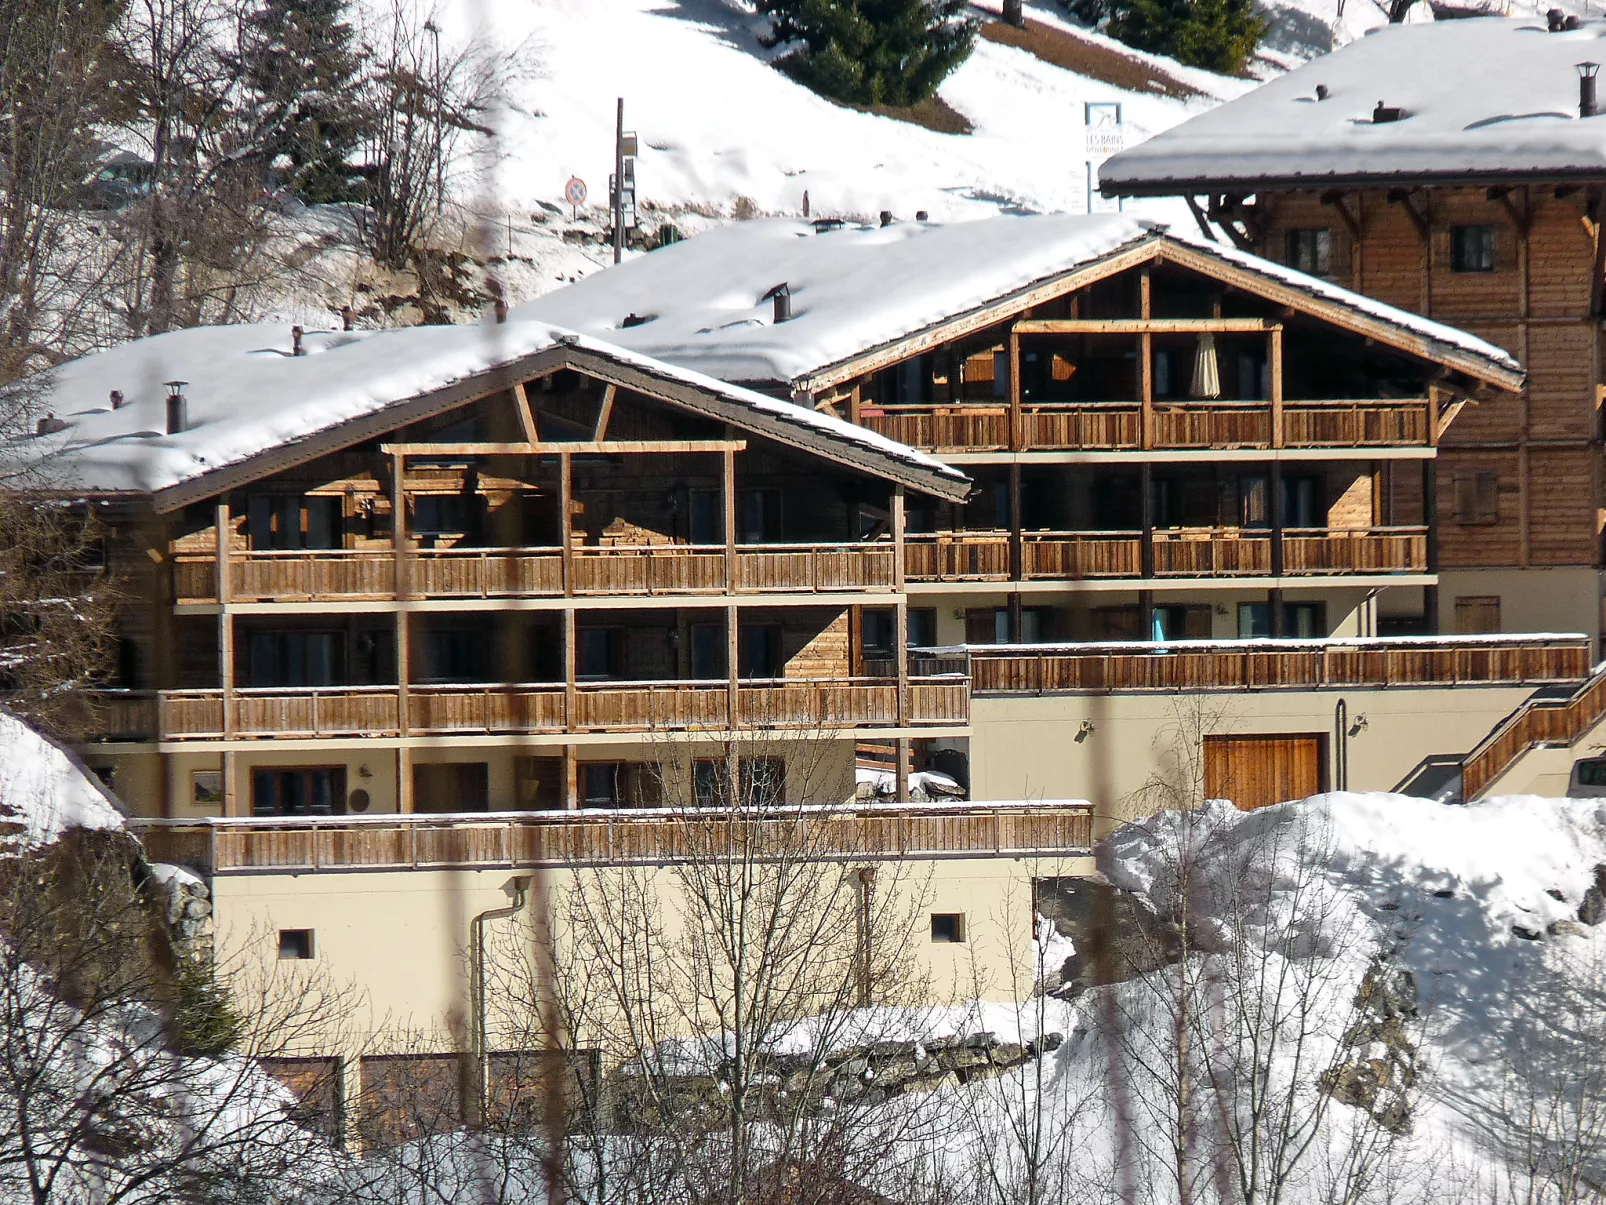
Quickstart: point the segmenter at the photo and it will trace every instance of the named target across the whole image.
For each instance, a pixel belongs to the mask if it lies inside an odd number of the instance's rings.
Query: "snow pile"
[[[97,778],[68,753],[6,711],[0,710],[0,814],[18,826],[27,846],[47,844],[73,828],[121,829],[123,816],[115,800]]]

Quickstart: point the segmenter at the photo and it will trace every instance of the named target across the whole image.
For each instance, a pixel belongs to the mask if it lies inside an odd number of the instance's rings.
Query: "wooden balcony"
[[[1148,439],[1144,439],[1142,403],[1134,401],[1021,402],[1018,434],[1012,439],[1008,404],[901,404],[862,408],[859,421],[868,428],[917,448],[938,453],[1020,451],[1089,451],[1259,448],[1378,448],[1426,446],[1430,443],[1430,405],[1426,398],[1284,401],[1279,440],[1272,404],[1266,401],[1199,400],[1155,400]]]
[[[915,654],[910,666],[920,672],[970,672],[973,694],[1043,694],[1059,692],[1188,691],[1424,686],[1531,686],[1575,682],[1589,672],[1589,646],[1586,637],[1512,636],[1384,638],[1380,639],[1204,641],[1023,646],[973,646]]]
[[[571,549],[569,589],[565,589],[564,557],[561,548],[421,548],[410,550],[403,562],[406,594],[416,598],[494,598],[725,593],[727,580],[724,546],[657,544],[653,545],[577,546]],[[378,600],[396,597],[397,559],[392,550],[335,550],[232,552],[228,563],[230,600],[236,602]],[[890,542],[879,543],[738,545],[730,578],[739,593],[792,593],[891,590],[894,580],[894,553]],[[186,554],[174,559],[175,598],[182,603],[217,602],[217,568],[214,556]]]
[[[1092,843],[1091,808],[1084,803],[978,804],[948,804],[786,808],[753,816],[668,810],[519,812],[451,816],[400,816],[183,821],[129,820],[151,860],[186,865],[206,874],[456,868],[618,865],[680,861],[722,844],[720,831],[729,827],[757,826],[737,847],[751,841],[795,849],[800,818],[807,855],[819,858],[1085,857]]]
[[[403,733],[401,693],[391,686],[252,689],[231,692],[227,727],[221,690],[167,691],[158,696],[161,741],[418,736],[747,729],[842,729],[898,726],[898,685],[894,678],[846,678],[816,680],[742,680],[733,694],[727,681],[585,682],[575,685],[571,712],[568,693],[561,684],[417,685],[406,691],[407,726]],[[961,676],[935,676],[910,680],[908,726],[962,725],[968,722],[969,683]]]
[[[1347,574],[1428,574],[1426,527],[1378,527],[1353,529],[1284,529],[1281,575],[1302,577]],[[1274,537],[1270,530],[1235,528],[1176,528],[1152,532],[1152,573],[1155,578],[1275,577]],[[1143,577],[1144,535],[1141,531],[1023,531],[1020,536],[1021,580],[1135,579]],[[1012,579],[1011,535],[1007,532],[981,531],[909,535],[906,539],[907,577],[916,582],[1006,582]]]

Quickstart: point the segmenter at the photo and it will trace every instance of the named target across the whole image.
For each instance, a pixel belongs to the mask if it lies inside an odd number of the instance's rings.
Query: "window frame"
[[[931,912],[930,917],[930,944],[953,944],[960,945],[967,944],[968,937],[965,912]],[[939,924],[945,930],[950,930],[951,921],[951,935],[939,936]]]
[[[1459,274],[1483,274],[1496,272],[1497,250],[1495,225],[1480,223],[1451,224],[1449,229],[1450,271]]]

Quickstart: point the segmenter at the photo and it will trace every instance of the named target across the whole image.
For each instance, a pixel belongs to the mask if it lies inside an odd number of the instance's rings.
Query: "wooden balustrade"
[[[1527,702],[1469,753],[1462,765],[1462,798],[1469,801],[1478,797],[1525,751],[1536,744],[1557,743],[1572,746],[1606,717],[1606,666],[1580,684],[1570,697],[1559,699],[1534,699]]]
[[[1271,405],[1266,401],[1159,399],[1153,410],[1152,448],[1165,450],[1279,446],[1291,448],[1426,446],[1429,442],[1429,404],[1425,398],[1284,401],[1281,445],[1275,441]],[[1008,406],[996,403],[928,404],[869,406],[861,410],[861,425],[911,446],[939,453],[1001,451],[1010,449]],[[1022,401],[1020,450],[1126,450],[1142,448],[1142,407],[1138,401]]]
[[[1234,529],[1181,529],[1155,532],[1154,540],[1154,573],[1156,577],[1173,576],[1269,576],[1272,569],[1272,544],[1269,532]]]
[[[205,874],[275,871],[300,872],[433,868],[658,864],[715,856],[715,851],[732,848],[770,850],[773,857],[791,859],[1009,857],[1059,858],[1085,856],[1093,843],[1091,808],[1086,804],[960,804],[908,806],[868,805],[848,808],[790,807],[746,814],[721,811],[642,809],[639,813],[531,812],[452,816],[385,816],[187,821],[129,820],[151,860],[189,866]]]
[[[1045,579],[1074,580],[1090,578],[1139,576],[1141,567],[1141,533],[1136,531],[1118,532],[1047,532],[1034,531],[1022,533],[1022,573],[1026,580]]]
[[[945,532],[907,535],[905,539],[906,576],[911,580],[928,581],[1007,581],[1010,574],[1010,536],[1005,532]]]
[[[409,687],[409,735],[512,734],[575,731],[644,731],[730,728],[730,683],[719,681],[578,682],[572,723],[565,713],[566,693],[562,684],[428,684]],[[230,737],[242,738],[400,736],[398,691],[393,687],[321,687],[238,690],[231,695]],[[891,727],[897,723],[897,683],[893,677],[740,681],[735,726],[745,728],[826,728]],[[215,689],[159,693],[160,740],[215,740],[224,737],[222,692]],[[910,724],[968,723],[968,684],[961,675],[911,679]],[[158,732],[153,722],[145,736]]]
[[[333,550],[235,552],[229,562],[231,600],[237,602],[375,599],[395,597],[397,559],[391,550]],[[564,594],[562,552],[557,548],[450,548],[414,548],[405,559],[407,591],[418,598],[556,597]],[[739,545],[735,576],[738,592],[795,592],[889,590],[894,580],[893,550],[889,542]],[[576,546],[573,550],[574,595],[721,593],[727,588],[723,546],[656,544],[644,545]],[[216,602],[216,563],[212,556],[185,554],[174,559],[176,601],[190,603]]]
[[[1284,573],[1290,575],[1309,575],[1359,573],[1428,573],[1427,527],[1381,527],[1358,529],[1286,529],[1284,533]]]
[[[1535,685],[1574,682],[1589,671],[1589,649],[1587,639],[1531,637],[1418,638],[1313,641],[1273,640],[1024,646],[971,646],[966,650],[973,693],[1049,693],[1067,691],[1182,691],[1383,686]],[[961,668],[953,651],[921,654],[911,665],[925,672]]]
[[[103,741],[141,741],[154,739],[158,729],[158,703],[156,693],[148,691],[109,690],[98,693],[91,698],[91,714],[89,725],[93,732],[93,739]]]

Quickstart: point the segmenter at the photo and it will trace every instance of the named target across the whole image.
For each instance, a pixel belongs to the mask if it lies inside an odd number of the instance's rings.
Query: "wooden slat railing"
[[[239,602],[392,598],[396,591],[396,557],[390,550],[250,551],[230,555],[231,600]],[[414,548],[405,559],[407,590],[416,598],[552,597],[564,595],[562,552],[558,547],[500,548]],[[738,592],[767,592],[889,590],[895,578],[891,542],[874,543],[822,543],[738,545],[735,574]],[[575,546],[572,559],[575,595],[721,593],[727,588],[723,546],[656,544],[646,545]],[[216,602],[216,561],[210,555],[182,554],[174,562],[176,600],[188,603]]]
[[[1429,442],[1429,403],[1424,398],[1285,401],[1281,446],[1295,448],[1426,446]],[[1002,451],[1011,448],[1008,407],[998,402],[959,404],[900,404],[866,407],[859,412],[861,425],[911,446],[940,453]],[[1142,447],[1141,404],[1136,401],[1024,401],[1021,407],[1020,450],[1135,450]],[[1152,446],[1157,449],[1270,447],[1274,444],[1271,405],[1266,401],[1160,399],[1154,404]]]
[[[96,693],[91,700],[93,739],[101,741],[145,741],[154,740],[159,727],[157,694],[151,691],[105,690]]]
[[[1570,746],[1594,728],[1606,715],[1606,665],[1602,665],[1567,698],[1529,700],[1468,754],[1462,766],[1462,798],[1466,800],[1477,798],[1526,751],[1535,745],[1557,743]]]
[[[1154,576],[1270,576],[1272,565],[1270,532],[1235,529],[1202,529],[1156,531],[1154,538]]]
[[[646,731],[730,728],[730,684],[723,679],[638,682],[594,681],[577,683],[573,718],[565,715],[566,693],[562,684],[428,684],[409,687],[409,735],[496,734],[578,731]],[[398,693],[393,686],[254,689],[233,692],[230,736],[241,738],[322,737],[400,734]],[[738,684],[736,728],[842,728],[895,726],[897,719],[896,678],[864,678],[744,680]],[[160,740],[215,740],[224,737],[222,693],[216,689],[159,693]],[[967,724],[969,688],[963,676],[927,676],[910,680],[910,724]]]
[[[729,846],[774,850],[773,858],[1084,857],[1092,843],[1091,807],[1079,802],[999,804],[862,805],[854,808],[789,807],[751,816],[655,809],[634,812],[527,812],[452,816],[392,816],[174,821],[136,819],[129,822],[151,860],[187,865],[207,874],[272,871],[303,872],[412,868],[622,865],[684,861]],[[739,841],[726,831],[733,826],[755,826],[760,830]]]
[[[1157,644],[1134,642],[1083,645],[979,646],[923,651],[912,655],[911,669],[921,673],[969,671],[973,694],[1018,693],[1283,689],[1376,686],[1538,685],[1575,682],[1589,672],[1589,644],[1583,636],[1518,636],[1333,640],[1180,641]]]
[[[1022,572],[1026,579],[1054,579],[1071,580],[1106,577],[1138,577],[1141,569],[1141,533],[1134,531],[1031,531],[1022,533]]]
[[[907,578],[918,581],[1007,581],[1010,573],[1010,539],[1008,532],[958,532],[908,534],[905,538],[905,561]]]
[[[1427,527],[1379,527],[1356,529],[1286,529],[1284,533],[1284,573],[1290,575],[1312,575],[1348,573],[1427,573]]]

